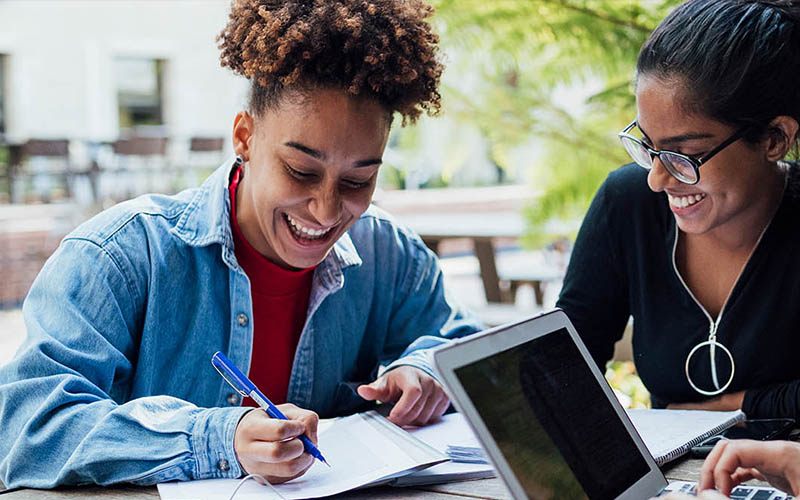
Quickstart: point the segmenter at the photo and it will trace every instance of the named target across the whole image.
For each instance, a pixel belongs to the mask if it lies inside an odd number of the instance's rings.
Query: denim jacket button
[[[226,398],[227,403],[232,406],[236,405],[239,403],[239,399],[236,393],[230,393]]]
[[[229,462],[225,459],[220,459],[217,463],[217,468],[222,472],[226,472],[230,470],[230,466]]]
[[[249,320],[248,316],[244,313],[240,313],[237,317],[237,321],[240,326],[245,326],[248,324]]]

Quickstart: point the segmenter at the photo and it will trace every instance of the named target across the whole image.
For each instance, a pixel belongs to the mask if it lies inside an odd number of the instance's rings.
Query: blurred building
[[[0,0],[0,277],[0,309],[19,305],[41,266],[67,231],[102,206],[148,191],[170,192],[198,183],[231,151],[230,136],[234,116],[246,103],[247,81],[220,67],[215,38],[227,22],[230,0],[111,1],[41,0]]]
[[[0,277],[0,308],[18,306],[44,261],[69,229],[99,209],[145,192],[174,192],[197,184],[232,151],[230,138],[234,115],[246,105],[248,82],[220,66],[216,38],[227,22],[231,0],[0,0]],[[491,158],[491,143],[477,126],[462,123],[457,112],[448,116],[445,102],[445,117],[421,119],[416,126],[401,130],[396,120],[381,171],[381,186],[406,188],[489,185],[514,181],[515,172],[502,170]],[[442,87],[457,83],[466,95],[475,82],[446,72]],[[511,163],[522,164],[532,161],[531,148],[522,148]]]
[[[244,104],[247,82],[220,67],[215,39],[227,20],[229,0],[118,1],[0,0],[0,135],[7,142],[20,144],[30,139],[66,139],[79,142],[109,143],[126,136],[167,136],[174,148],[185,147],[191,137],[229,137],[234,115]]]

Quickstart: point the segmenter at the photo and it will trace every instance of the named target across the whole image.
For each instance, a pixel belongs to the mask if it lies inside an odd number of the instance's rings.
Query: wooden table
[[[539,307],[541,307],[541,282],[550,280],[553,272],[539,273],[537,269],[526,267],[523,272],[507,276],[502,268],[499,273],[495,257],[494,241],[501,239],[516,240],[525,234],[526,222],[522,214],[526,205],[543,194],[527,185],[503,185],[480,187],[451,187],[439,189],[404,190],[377,190],[372,202],[386,210],[421,236],[424,242],[437,254],[441,242],[448,239],[471,239],[478,262],[487,302],[493,305],[502,302],[514,302],[513,293],[504,294],[500,286],[500,281],[508,281],[512,287],[524,283],[533,285]],[[560,222],[549,224],[557,233],[568,234],[574,230]]]
[[[352,499],[371,500],[394,500],[403,498],[441,500],[456,500],[460,498],[501,499],[505,500],[511,498],[504,485],[498,479],[484,479],[424,487],[406,488],[378,487],[348,492],[327,498],[334,500]],[[25,489],[8,492],[0,492],[1,500],[63,500],[77,498],[89,498],[101,500],[153,500],[159,498],[157,489],[153,487],[122,486],[106,487],[90,486],[92,487],[62,488],[54,490],[43,490]]]
[[[456,500],[462,498],[498,500],[507,500],[512,497],[499,479],[493,478],[436,485],[407,488],[378,487],[350,492],[328,498],[336,500],[344,499],[381,500],[394,500],[403,498],[439,500]],[[108,487],[89,487],[61,488],[53,490],[44,490],[24,489],[12,491],[0,491],[0,500],[63,500],[77,498],[90,498],[102,500],[153,500],[159,498],[157,489],[153,487],[122,486]],[[668,480],[698,481],[702,460],[685,458],[673,462],[662,468]],[[752,481],[748,484],[765,484],[756,481]]]
[[[480,273],[487,301],[491,303],[504,302],[499,283],[500,279],[498,273],[493,242],[497,238],[518,238],[523,235],[525,227],[524,219],[519,212],[462,212],[460,213],[433,213],[401,215],[397,217],[418,234],[430,249],[438,254],[439,243],[443,240],[454,238],[464,238],[472,240],[480,268]]]

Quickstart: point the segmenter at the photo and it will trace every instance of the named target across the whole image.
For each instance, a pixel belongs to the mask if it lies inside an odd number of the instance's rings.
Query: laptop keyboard
[[[794,497],[786,494],[779,490],[769,487],[760,487],[743,485],[745,486],[738,486],[732,490],[730,497],[733,500],[794,500]],[[672,483],[663,491],[658,496],[666,494],[670,492],[679,492],[693,496],[696,496],[696,483],[677,481]]]
[[[740,486],[733,489],[731,493],[730,498],[734,500],[790,500],[794,498],[793,496],[788,496],[777,490],[770,488],[763,488],[765,489],[744,486]]]

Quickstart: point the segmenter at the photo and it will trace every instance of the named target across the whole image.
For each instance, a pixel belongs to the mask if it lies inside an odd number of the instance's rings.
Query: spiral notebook
[[[695,410],[671,410],[665,409],[643,410],[632,409],[627,412],[634,426],[659,466],[680,457],[689,452],[691,448],[707,438],[717,434],[745,419],[745,414],[739,410],[726,412]]]

